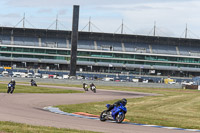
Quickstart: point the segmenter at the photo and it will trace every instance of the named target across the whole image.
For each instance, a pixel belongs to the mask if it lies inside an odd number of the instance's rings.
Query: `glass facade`
[[[149,55],[141,53],[141,54],[137,53],[119,52],[110,51],[90,50],[85,51],[83,50],[78,49],[78,54],[77,52],[78,57],[78,61],[84,61],[96,63],[102,63],[100,62],[107,63],[111,63],[130,64],[147,65],[154,66],[152,65],[165,66],[188,67],[195,68],[200,68],[200,57],[186,56],[173,56],[173,57],[169,55],[153,54]],[[23,58],[44,59],[61,60],[65,61],[65,60],[69,61],[70,59],[70,49],[66,49],[52,48],[27,47],[15,46],[16,47],[8,46],[1,46],[0,49],[0,56],[2,57]]]

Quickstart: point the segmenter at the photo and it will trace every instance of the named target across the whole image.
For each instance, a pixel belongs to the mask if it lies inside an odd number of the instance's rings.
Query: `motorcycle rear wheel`
[[[100,117],[100,121],[106,121],[106,118],[105,117],[107,116],[106,111],[105,109],[101,114]]]
[[[124,120],[125,116],[125,114],[123,112],[120,116],[120,114],[117,114],[116,118],[116,122],[119,123],[120,123]]]

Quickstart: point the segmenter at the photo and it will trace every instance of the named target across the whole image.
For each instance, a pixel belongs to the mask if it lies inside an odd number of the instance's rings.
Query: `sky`
[[[200,0],[0,0],[0,26],[17,27],[22,27],[23,25],[22,19],[25,15],[25,27],[28,28],[53,29],[56,29],[56,17],[58,21],[58,30],[72,30],[72,21],[73,5],[80,5],[79,22],[79,31],[89,31],[89,19],[91,23],[91,32],[117,33],[121,34],[122,24],[123,22],[123,34],[151,35],[153,35],[153,29],[154,25],[156,30],[155,29],[156,36],[179,37],[184,38],[185,36],[186,26],[187,28],[187,38],[191,38],[200,39]]]

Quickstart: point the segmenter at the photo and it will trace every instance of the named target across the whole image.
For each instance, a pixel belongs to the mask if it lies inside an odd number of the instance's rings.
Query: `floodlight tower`
[[[70,68],[70,76],[76,76],[76,72],[77,56],[77,50],[78,36],[78,32],[79,16],[79,5],[74,5],[73,10],[73,15],[72,26],[71,41],[71,53]]]

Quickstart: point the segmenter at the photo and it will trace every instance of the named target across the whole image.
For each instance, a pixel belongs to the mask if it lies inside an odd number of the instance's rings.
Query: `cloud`
[[[4,18],[19,18],[20,16],[20,14],[14,13],[10,13],[6,14],[1,14],[0,16]]]
[[[167,34],[179,36],[183,31],[187,22],[191,30],[196,33],[200,35],[200,32],[197,27],[199,27],[200,23],[200,19],[198,14],[200,5],[200,0],[136,0],[122,0],[124,1],[116,0],[55,0],[19,0],[4,0],[4,4],[0,4],[0,7],[3,7],[5,11],[9,11],[5,17],[9,17],[9,13],[11,17],[9,20],[10,24],[12,21],[12,14],[18,13],[23,14],[25,9],[26,13],[36,17],[30,17],[33,23],[37,23],[41,27],[44,25],[49,25],[48,23],[54,20],[57,14],[59,19],[71,27],[72,11],[73,5],[80,5],[80,29],[85,26],[88,22],[89,17],[92,17],[91,21],[99,28],[104,32],[108,32],[113,33],[121,25],[122,18],[127,27],[136,32],[140,33],[144,33],[148,34],[154,25],[154,21],[156,21],[158,26],[161,30]],[[4,20],[0,19],[1,23],[4,21],[8,21],[8,19]]]
[[[58,11],[58,15],[66,15],[67,14],[67,10],[63,9],[62,9]]]
[[[26,7],[63,7],[75,5],[87,6],[91,6],[114,5],[118,5],[131,4],[129,5],[140,4],[157,3],[161,3],[178,2],[182,2],[189,1],[187,0],[153,0],[125,0],[121,1],[117,0],[83,0],[49,0],[7,0],[6,4],[9,5],[13,6]],[[190,0],[191,1],[196,1],[194,0]]]
[[[36,12],[39,13],[50,13],[54,10],[49,8],[47,9],[40,9]]]

